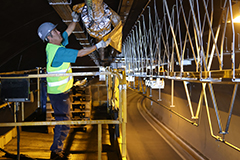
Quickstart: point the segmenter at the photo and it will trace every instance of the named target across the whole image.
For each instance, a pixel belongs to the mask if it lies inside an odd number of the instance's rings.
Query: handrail
[[[0,76],[0,80],[3,79],[16,79],[37,78],[53,77],[60,76],[87,76],[112,75],[116,76],[119,81],[119,86],[117,86],[117,88],[121,88],[119,94],[119,106],[120,110],[119,111],[119,115],[117,120],[100,120],[70,121],[47,121],[27,122],[18,122],[0,123],[0,127],[13,126],[35,126],[52,125],[69,124],[67,125],[73,124],[77,125],[86,124],[98,124],[98,159],[100,160],[101,158],[101,154],[102,146],[101,148],[102,139],[101,141],[102,134],[101,130],[102,124],[122,124],[121,127],[122,128],[121,147],[122,159],[126,159],[127,154],[126,153],[126,124],[127,120],[125,119],[127,118],[126,111],[127,113],[126,104],[126,78],[125,71],[121,70],[122,77],[117,71],[111,72],[112,71],[102,72],[79,72],[75,73],[59,74],[31,74],[23,76],[15,77],[11,77]]]
[[[108,74],[112,74],[109,72],[100,72],[102,73],[96,72],[81,72],[79,73],[69,73],[53,74],[32,74],[24,76],[14,77],[6,77],[0,76],[0,79],[19,79],[34,78],[41,78],[50,77],[65,76],[94,76]]]
[[[0,104],[0,109],[5,107],[13,103],[14,102],[7,102],[9,103],[5,103],[1,105]]]
[[[92,124],[120,124],[120,121],[116,120],[83,120],[85,121],[81,120],[77,120],[73,121],[44,121],[28,122],[12,122],[4,123],[0,123],[0,127],[21,126],[40,126],[57,125],[75,125]]]
[[[26,73],[33,72],[37,71],[39,69],[33,69],[29,70],[18,71],[6,72],[0,73],[0,75],[4,75],[17,74],[22,74]]]

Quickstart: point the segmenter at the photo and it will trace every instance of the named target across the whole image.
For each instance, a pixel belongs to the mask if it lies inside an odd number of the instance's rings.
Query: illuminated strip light
[[[73,31],[72,33],[77,34],[81,34],[85,32],[83,31]]]
[[[83,46],[86,45],[90,45],[90,43],[83,43],[79,42],[81,46],[82,44]]]
[[[78,40],[89,40],[86,38],[75,38]]]
[[[192,65],[192,64],[191,60],[183,60],[182,62],[184,66],[187,65]],[[176,65],[179,65],[179,62],[176,62]]]
[[[240,16],[237,17],[233,19],[233,23],[240,23]]]
[[[49,5],[71,5],[72,4],[72,0],[68,1],[70,2],[58,2],[52,3],[54,2],[49,2]]]

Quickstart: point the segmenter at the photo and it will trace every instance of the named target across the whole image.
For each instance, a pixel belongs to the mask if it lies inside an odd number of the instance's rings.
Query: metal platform
[[[90,160],[94,160],[98,159],[98,125],[86,125],[84,126],[78,126],[80,127],[73,126],[65,143],[65,149],[66,153],[69,153],[69,160],[80,160],[78,159],[85,160],[83,159]],[[29,127],[20,133],[20,154],[33,159],[39,159],[44,160],[50,158],[50,147],[52,143],[53,138],[53,134],[47,133],[47,126],[40,126],[34,128]],[[117,160],[122,158],[119,155],[119,150],[118,146],[117,141],[113,139],[113,134],[112,130],[111,125],[103,124],[102,127],[102,150],[101,154],[102,160]],[[13,156],[17,154],[17,138],[15,138],[5,146],[4,150],[8,152]],[[101,112],[105,110],[100,107],[95,107],[96,112],[94,110],[95,117],[100,118],[107,115]],[[0,150],[0,160],[14,159],[15,158],[3,157],[6,154]],[[24,159],[23,157],[19,159]]]

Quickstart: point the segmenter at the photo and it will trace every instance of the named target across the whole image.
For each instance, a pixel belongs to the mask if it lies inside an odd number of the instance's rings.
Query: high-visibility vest
[[[47,92],[51,94],[56,94],[63,93],[69,90],[73,85],[73,77],[71,76],[61,76],[57,77],[47,77]],[[54,44],[48,43],[46,47],[47,59],[47,73],[50,74],[57,74],[72,73],[71,64],[66,62],[64,62],[61,66],[57,67],[52,67],[51,65],[57,51],[59,47],[65,47],[63,46],[56,45]]]

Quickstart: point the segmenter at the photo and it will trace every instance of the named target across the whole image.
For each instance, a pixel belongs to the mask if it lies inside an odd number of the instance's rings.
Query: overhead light
[[[233,23],[240,23],[240,16],[237,17],[233,19]]]
[[[240,23],[240,2],[235,2],[237,3],[233,3],[232,6],[233,19],[233,23]],[[231,16],[229,11],[227,19],[227,23],[231,23]],[[222,18],[226,18],[227,9],[226,8],[223,12],[225,13],[225,16],[222,16],[224,17]],[[226,21],[223,19],[223,23]]]

